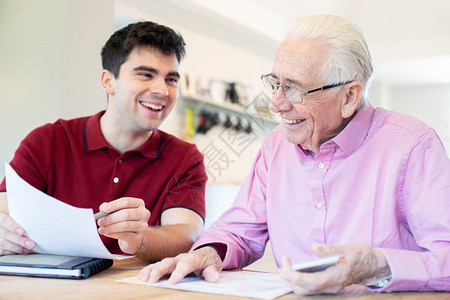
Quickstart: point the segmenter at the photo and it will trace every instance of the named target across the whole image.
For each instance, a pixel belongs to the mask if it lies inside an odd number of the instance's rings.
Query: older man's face
[[[304,97],[304,103],[292,103],[286,100],[281,88],[272,96],[272,111],[280,114],[283,119],[286,139],[291,143],[298,144],[318,154],[320,145],[338,134],[343,128],[344,119],[341,112],[342,86],[331,89],[312,93]],[[278,48],[272,72],[282,83],[297,85],[302,91],[308,91],[325,85],[332,84],[332,82],[322,82],[321,69],[327,58],[327,53],[325,48],[319,45],[308,42],[302,42],[290,40],[285,40]]]

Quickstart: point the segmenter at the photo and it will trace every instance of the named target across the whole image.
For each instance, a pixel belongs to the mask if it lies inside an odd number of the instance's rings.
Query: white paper
[[[36,243],[34,251],[40,253],[101,258],[118,259],[127,258],[131,256],[115,255],[111,254],[103,244],[97,231],[93,210],[74,207],[58,200],[38,190],[19,177],[9,164],[5,163],[5,169],[9,214],[17,223],[25,229],[26,235]]]
[[[154,284],[152,284],[140,281],[137,276],[118,280],[116,282],[140,284],[147,284],[148,286],[175,289],[189,291],[237,296],[261,299],[273,299],[293,291],[280,277],[279,274],[249,271],[222,271],[221,278],[218,283],[211,283],[196,277],[187,277],[177,284],[171,284],[166,280],[162,280]]]

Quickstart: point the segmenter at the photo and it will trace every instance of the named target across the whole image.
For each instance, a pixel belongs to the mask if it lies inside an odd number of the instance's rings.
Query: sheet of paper
[[[7,188],[9,213],[12,218],[25,229],[28,236],[36,242],[35,251],[41,253],[54,254],[72,256],[80,256],[100,258],[121,259],[130,257],[131,256],[115,255],[111,254],[103,244],[97,231],[96,223],[94,217],[93,210],[74,207],[58,200],[36,189],[21,178],[12,168],[9,164],[5,163],[6,184]]]
[[[166,279],[154,284],[148,284],[139,280],[137,276],[123,279],[116,281],[123,283],[146,284],[149,286],[166,288],[190,291],[208,293],[245,297],[261,299],[273,299],[288,293],[292,292],[292,289],[284,283],[279,274],[248,271],[222,271],[221,278],[218,283],[211,283],[196,277],[185,277],[180,283],[174,284],[169,284]]]

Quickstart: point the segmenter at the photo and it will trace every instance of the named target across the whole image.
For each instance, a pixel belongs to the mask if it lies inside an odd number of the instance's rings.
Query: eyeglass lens
[[[276,93],[279,88],[281,87],[283,91],[284,95],[288,101],[293,102],[301,102],[303,101],[301,93],[295,86],[293,86],[286,84],[281,84],[281,82],[277,79],[271,76],[262,76],[264,86],[269,89],[272,94]]]

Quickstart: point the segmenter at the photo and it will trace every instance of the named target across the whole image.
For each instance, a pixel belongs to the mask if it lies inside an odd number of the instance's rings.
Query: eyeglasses
[[[266,89],[273,94],[275,94],[277,90],[281,87],[283,91],[285,98],[289,101],[295,103],[301,103],[304,101],[303,97],[311,93],[332,88],[350,83],[353,80],[344,82],[328,85],[308,91],[302,92],[299,87],[293,84],[282,84],[279,79],[275,77],[271,74],[263,75],[262,74],[261,79],[263,84]]]

